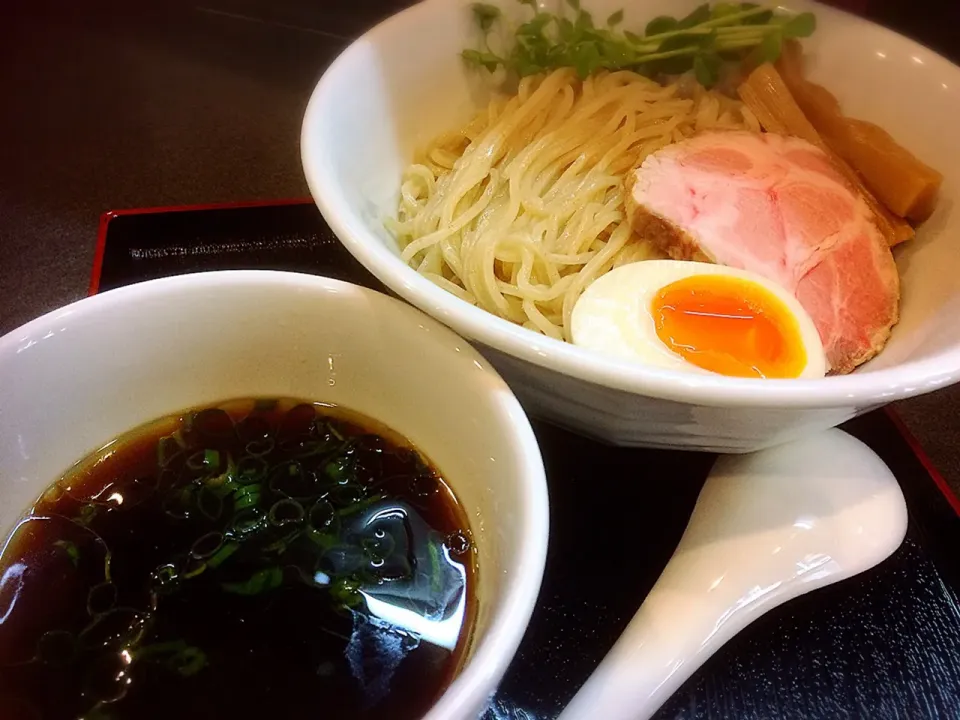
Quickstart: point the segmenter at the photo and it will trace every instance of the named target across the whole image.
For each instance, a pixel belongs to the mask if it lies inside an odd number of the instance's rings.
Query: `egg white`
[[[795,318],[806,357],[806,365],[798,377],[803,378],[823,377],[828,367],[819,334],[812,320],[797,299],[780,286],[752,272],[708,263],[668,260],[649,260],[629,264],[610,271],[591,284],[575,304],[571,319],[571,333],[574,344],[620,359],[678,371],[717,375],[687,361],[664,345],[657,335],[651,308],[655,296],[661,288],[679,280],[694,276],[718,275],[745,280],[760,285],[781,301]]]

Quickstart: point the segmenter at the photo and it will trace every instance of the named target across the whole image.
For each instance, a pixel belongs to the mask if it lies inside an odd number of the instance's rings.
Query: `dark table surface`
[[[98,216],[107,209],[307,196],[300,165],[298,140],[302,111],[321,72],[350,39],[409,0],[139,0],[133,3],[116,0],[6,0],[0,23],[0,315],[0,334],[35,316],[83,296],[89,280]],[[898,404],[898,410],[952,486],[960,492],[960,418],[954,413],[960,394],[959,386]],[[866,15],[917,39],[956,61],[960,61],[960,4],[953,0],[869,0]]]

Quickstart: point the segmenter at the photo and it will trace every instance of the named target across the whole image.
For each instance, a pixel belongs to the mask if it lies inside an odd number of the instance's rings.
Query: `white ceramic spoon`
[[[784,445],[746,455],[720,457],[711,471],[678,547],[660,578],[621,637],[558,720],[646,720],[718,649],[761,614],[794,597],[862,572],[888,557],[902,542],[908,522],[905,501],[895,478],[878,456],[861,442],[836,429]]]

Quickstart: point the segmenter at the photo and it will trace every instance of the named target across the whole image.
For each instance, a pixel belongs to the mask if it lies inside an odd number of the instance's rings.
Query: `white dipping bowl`
[[[382,220],[396,213],[401,175],[417,148],[442,131],[456,128],[486,103],[488,87],[483,74],[465,69],[458,53],[478,41],[467,0],[425,0],[379,25],[351,45],[329,68],[315,89],[304,118],[301,141],[303,165],[310,189],[325,219],[352,255],[394,292],[474,341],[506,378],[530,413],[613,444],[738,452],[760,449],[829,427],[895,400],[927,392],[960,380],[960,252],[956,251],[960,230],[960,135],[954,126],[960,114],[960,69],[918,44],[848,14],[804,0],[790,0],[783,5],[794,11],[813,10],[818,16],[818,30],[806,43],[811,78],[837,93],[847,114],[881,124],[900,142],[946,175],[939,209],[910,243],[895,252],[902,277],[902,318],[885,350],[873,361],[849,376],[809,380],[738,379],[664,370],[610,359],[522,328],[457,299],[405,265]],[[684,15],[700,0],[583,0],[583,6],[599,19],[626,7],[625,28],[641,28],[657,14]],[[514,0],[496,1],[510,15],[528,10]],[[540,2],[558,11],[562,1]]]
[[[78,460],[115,437],[143,423],[186,408],[239,397],[285,396],[337,403],[377,419],[407,437],[436,463],[467,512],[478,552],[478,615],[467,659],[456,679],[425,718],[429,720],[475,719],[500,680],[518,646],[535,603],[543,571],[548,533],[548,505],[545,475],[537,443],[521,406],[495,371],[464,340],[410,306],[375,292],[326,278],[290,273],[242,271],[195,274],[143,283],[88,298],[45,315],[0,338],[0,531],[6,538],[19,517],[56,478]]]

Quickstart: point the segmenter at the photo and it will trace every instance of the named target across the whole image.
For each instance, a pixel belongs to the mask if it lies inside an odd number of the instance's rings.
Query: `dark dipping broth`
[[[457,672],[475,616],[475,557],[465,516],[439,473],[403,439],[371,420],[327,406],[285,399],[236,401],[164,418],[123,436],[82,462],[52,486],[15,530],[0,557],[0,717],[28,720],[151,718],[374,718],[393,720],[422,717]]]

